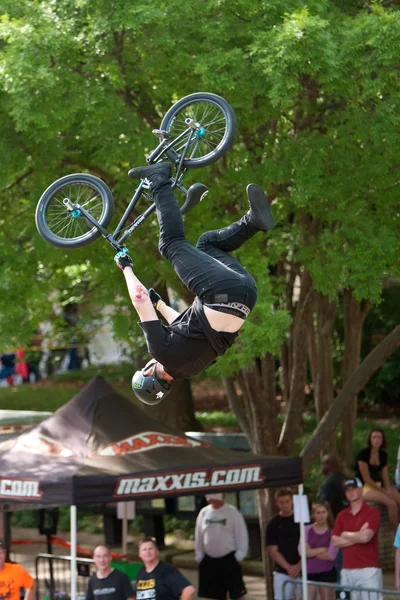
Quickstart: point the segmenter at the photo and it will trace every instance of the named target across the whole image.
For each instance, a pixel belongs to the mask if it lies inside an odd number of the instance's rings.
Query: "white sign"
[[[310,523],[310,517],[308,500],[307,495],[304,494],[300,495],[293,495],[294,507],[294,520],[297,524],[301,522],[301,516],[304,523]],[[301,500],[301,513],[300,510],[300,498]]]
[[[122,520],[125,518],[129,520],[133,520],[136,518],[135,509],[135,503],[134,501],[131,501],[127,502],[118,502],[117,505],[117,518]]]

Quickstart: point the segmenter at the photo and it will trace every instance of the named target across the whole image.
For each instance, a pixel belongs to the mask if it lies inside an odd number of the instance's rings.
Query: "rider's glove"
[[[154,307],[158,310],[162,304],[165,304],[160,295],[152,288],[148,289],[150,299]]]
[[[130,256],[126,252],[122,251],[120,251],[114,256],[114,260],[119,268],[123,271],[126,267],[129,267],[133,268],[133,262]]]

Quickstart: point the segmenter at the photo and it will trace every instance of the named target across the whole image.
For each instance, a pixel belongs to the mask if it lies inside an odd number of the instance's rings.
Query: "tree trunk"
[[[248,435],[253,453],[275,454],[279,435],[279,426],[277,420],[279,408],[276,398],[276,385],[275,358],[269,352],[262,360],[255,360],[252,370],[242,371],[239,376],[239,384],[243,392],[243,401],[250,435]],[[261,546],[266,586],[266,598],[273,600],[273,589],[271,564],[265,548],[265,532],[267,522],[272,515],[272,508],[268,500],[269,496],[267,490],[258,490],[257,499],[261,539]]]
[[[273,516],[271,491],[267,489],[257,490],[257,503],[259,519],[261,546],[261,552],[266,588],[266,599],[274,600],[273,585],[273,579],[272,564],[267,551],[265,543],[266,541],[265,536],[267,523]]]
[[[360,357],[363,326],[367,315],[372,306],[371,302],[365,302],[363,306],[355,297],[352,289],[345,289],[343,295],[344,325],[344,354],[342,364],[342,385],[344,385],[352,374],[357,368],[360,362]],[[349,467],[353,464],[353,450],[352,446],[357,415],[357,395],[349,403],[348,409],[345,416],[341,419],[342,429],[342,434],[340,439],[339,450],[343,463]]]
[[[336,314],[336,302],[330,300],[325,296],[318,292],[314,292],[313,297],[313,306],[310,305],[307,316],[309,322],[308,331],[308,346],[314,392],[314,398],[317,421],[318,424],[333,402],[334,397],[333,386],[333,336]],[[325,447],[322,450],[336,455],[336,440],[334,435],[331,439],[327,439]]]
[[[195,418],[194,409],[194,403],[189,380],[174,381],[170,394],[167,399],[159,404],[154,406],[149,406],[142,404],[143,410],[151,416],[169,427],[183,431],[201,431],[202,427]]]
[[[349,378],[336,398],[328,411],[324,416],[314,432],[306,446],[301,452],[301,456],[303,460],[303,472],[305,478],[311,468],[327,437],[333,435],[344,411],[352,400],[360,391],[368,380],[378,368],[380,368],[384,361],[400,347],[400,324],[371,351]]]
[[[248,419],[250,435],[249,440],[253,452],[265,454],[276,454],[276,450],[279,432],[279,426],[277,422],[278,406],[276,399],[276,388],[275,359],[272,354],[268,353],[263,359],[257,359],[254,363],[253,369],[245,371],[241,371],[238,378],[238,382],[242,390],[245,410]]]
[[[305,394],[305,386],[307,374],[307,354],[305,341],[307,338],[307,313],[309,304],[311,300],[312,284],[309,272],[305,271],[301,274],[300,281],[301,287],[294,318],[291,339],[292,354],[291,359],[290,387],[286,409],[286,414],[279,441],[279,451],[287,456],[292,452],[295,440],[301,432],[302,416]]]
[[[243,397],[239,396],[236,391],[234,380],[233,378],[223,378],[224,385],[227,395],[230,409],[236,417],[240,426],[241,430],[245,433],[249,440],[251,439],[251,435],[250,424],[246,414]]]
[[[286,291],[284,295],[284,302],[279,303],[279,307],[287,311],[292,316],[292,323],[289,331],[289,335],[286,343],[281,346],[280,351],[280,363],[282,371],[282,379],[281,383],[283,400],[284,406],[287,406],[289,401],[291,373],[292,369],[291,359],[292,357],[292,334],[295,311],[293,304],[294,286],[298,272],[298,266],[293,264],[280,261],[277,266],[277,278],[285,281],[286,285]]]

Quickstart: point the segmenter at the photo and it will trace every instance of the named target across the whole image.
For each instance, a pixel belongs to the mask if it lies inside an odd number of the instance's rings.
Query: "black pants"
[[[199,565],[199,588],[198,593],[199,597],[209,598],[216,600],[226,600],[227,594],[233,600],[240,598],[247,593],[242,577],[241,565],[236,561],[234,552],[219,558],[215,558],[205,555]]]
[[[205,303],[217,303],[237,302],[245,304],[252,311],[257,300],[257,287],[253,278],[239,262],[229,253],[237,249],[254,235],[258,230],[250,221],[248,215],[243,216],[240,220],[222,229],[207,232],[201,235],[195,247],[187,241],[185,237],[182,217],[169,181],[155,184],[152,188],[153,197],[155,201],[160,230],[159,249],[162,255],[169,260],[177,274],[189,289]]]

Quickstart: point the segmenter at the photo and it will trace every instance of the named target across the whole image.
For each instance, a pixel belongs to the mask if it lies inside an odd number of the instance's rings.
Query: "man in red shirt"
[[[382,574],[378,554],[378,532],[380,525],[380,515],[378,510],[364,502],[362,498],[363,492],[363,484],[359,478],[348,479],[344,484],[346,496],[350,506],[338,513],[332,535],[332,544],[343,549],[343,567],[341,571],[341,584],[349,587],[372,588],[376,590],[382,589]],[[366,592],[352,592],[352,600],[378,600],[380,595]]]

